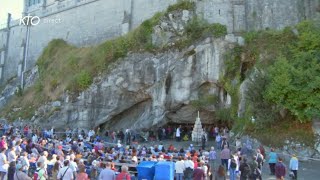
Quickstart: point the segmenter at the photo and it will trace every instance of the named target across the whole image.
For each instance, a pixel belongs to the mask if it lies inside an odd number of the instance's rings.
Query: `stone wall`
[[[152,0],[151,4],[149,0],[87,0],[67,0],[60,2],[57,1],[48,5],[46,8],[42,8],[41,4],[37,4],[28,8],[28,13],[39,16],[41,19],[40,24],[30,27],[30,41],[28,50],[27,65],[27,69],[31,69],[40,55],[44,47],[53,39],[61,38],[74,45],[79,46],[84,46],[95,45],[112,38],[119,36],[128,32],[130,27],[137,27],[143,21],[151,17],[156,12],[162,11],[168,7],[168,5],[176,2],[176,0]],[[19,25],[19,21],[12,21],[10,25],[10,39],[7,51],[8,55],[5,61],[3,77],[1,80],[2,85],[11,77],[16,75],[20,76],[22,71],[24,50],[24,44],[26,37],[26,26]],[[6,32],[3,28],[0,32],[0,45],[6,41],[2,38]]]
[[[52,39],[61,38],[74,45],[81,46],[96,45],[108,39],[122,35],[136,27],[143,21],[151,17],[157,12],[165,10],[169,5],[177,2],[177,0],[74,0],[55,1],[49,0],[45,3],[41,3],[25,8],[26,13],[39,16],[42,20],[39,24],[30,28],[30,42],[28,50],[27,65],[27,70],[32,68],[43,49]],[[226,25],[229,33],[236,33],[248,30],[267,29],[265,28],[280,29],[295,24],[302,20],[314,17],[316,13],[316,8],[319,8],[319,0],[200,0],[195,0],[197,3],[197,13],[202,16],[211,23],[220,23]],[[0,69],[3,73],[0,79],[0,84],[4,84],[6,80],[16,75],[20,76],[24,66],[22,61],[25,51],[26,26],[20,26],[18,21],[10,21],[10,39],[7,48],[1,48],[6,42],[6,29],[0,30],[0,52],[7,54],[4,63]]]
[[[211,23],[220,23],[226,25],[229,33],[235,33],[252,30],[258,30],[270,28],[271,29],[282,29],[287,26],[292,26],[303,20],[310,19],[315,17],[320,4],[320,0],[202,0],[197,2],[197,8],[198,14],[202,15],[206,19]]]

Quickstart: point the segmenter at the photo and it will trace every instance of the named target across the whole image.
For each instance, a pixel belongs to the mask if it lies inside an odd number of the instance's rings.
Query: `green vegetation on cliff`
[[[226,60],[226,75],[222,81],[228,92],[233,93],[236,88],[239,93],[239,85],[243,80],[248,79],[246,97],[246,110],[241,118],[238,118],[234,111],[232,111],[234,119],[234,129],[238,131],[245,131],[265,143],[275,146],[281,146],[285,140],[291,140],[312,146],[314,142],[314,137],[311,125],[312,118],[320,118],[320,112],[320,26],[317,22],[311,21],[306,21],[300,23],[295,27],[285,29],[281,31],[268,30],[255,32],[249,32],[245,34],[246,44],[238,50],[235,50]],[[238,106],[239,98],[238,96],[233,95],[233,105]],[[251,117],[254,117],[255,123],[251,122]],[[230,90],[231,83],[233,88]],[[273,138],[276,134],[277,139]]]
[[[183,0],[173,5],[169,6],[166,11],[157,13],[151,18],[143,22],[139,27],[125,35],[105,42],[97,46],[91,47],[78,48],[66,43],[64,40],[58,39],[52,40],[44,50],[37,62],[40,78],[33,86],[23,91],[20,91],[19,96],[16,97],[2,110],[1,115],[8,118],[10,120],[14,120],[20,117],[24,119],[31,118],[37,108],[46,102],[58,100],[61,95],[67,91],[72,95],[77,96],[79,92],[86,90],[93,82],[95,77],[107,72],[113,63],[127,56],[128,52],[146,52],[157,53],[176,48],[181,50],[201,39],[209,36],[220,37],[226,34],[226,27],[219,24],[210,24],[202,19],[195,17],[190,20],[186,26],[186,31],[183,35],[179,35],[181,39],[172,47],[157,47],[152,44],[152,35],[155,26],[159,24],[161,20],[168,18],[168,15],[176,11],[187,10],[194,11],[195,6],[194,2],[186,1]],[[12,108],[22,108],[18,111],[12,113]]]

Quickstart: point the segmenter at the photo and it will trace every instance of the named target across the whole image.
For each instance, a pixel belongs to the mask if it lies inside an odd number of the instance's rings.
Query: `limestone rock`
[[[33,67],[30,71],[27,72],[25,76],[26,76],[25,83],[25,88],[27,88],[33,85],[38,78],[39,75],[38,70],[38,66]]]
[[[80,94],[74,101],[70,101],[68,95],[64,95],[63,106],[61,106],[61,102],[54,102],[50,105],[44,105],[37,110],[39,116],[35,118],[43,125],[55,124],[55,128],[64,128],[69,126],[89,129],[87,128],[97,127],[117,129],[123,128],[140,129],[145,129],[171,122],[174,123],[194,123],[197,109],[192,106],[191,102],[198,99],[200,95],[214,95],[222,99],[219,101],[230,105],[230,98],[220,97],[221,87],[217,86],[216,84],[222,71],[223,63],[223,53],[231,47],[229,42],[222,39],[208,39],[189,48],[194,49],[194,53],[190,55],[187,49],[181,52],[175,51],[171,51],[154,55],[149,53],[132,53],[118,63],[114,65],[113,69],[105,76],[101,76],[99,81],[95,81],[88,89]],[[214,111],[217,107],[211,106],[200,112],[200,116],[203,123],[213,123],[214,117]],[[60,107],[59,111],[54,112],[49,118],[43,121],[43,116],[52,110],[52,106],[56,106]]]
[[[61,102],[59,101],[54,101],[53,103],[52,101],[52,106],[55,107],[60,107],[61,106]]]

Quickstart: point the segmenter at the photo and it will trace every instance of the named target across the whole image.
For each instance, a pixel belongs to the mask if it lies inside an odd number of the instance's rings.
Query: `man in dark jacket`
[[[285,174],[286,176],[286,168],[282,161],[283,161],[282,158],[279,157],[278,160],[278,162],[275,166],[275,173],[277,180],[284,180]]]
[[[247,159],[245,158],[243,158],[243,162],[240,164],[239,171],[241,172],[240,179],[241,180],[248,180],[251,173],[251,169],[248,163],[247,164]]]

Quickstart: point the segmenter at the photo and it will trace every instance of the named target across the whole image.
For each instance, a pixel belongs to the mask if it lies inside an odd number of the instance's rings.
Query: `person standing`
[[[223,136],[221,144],[221,149],[223,149],[226,145],[229,149],[229,142],[228,142],[226,137],[224,136]]]
[[[241,141],[240,137],[237,137],[235,144],[236,146],[237,151],[240,151],[241,149],[242,142]]]
[[[57,160],[57,162],[55,162],[52,170],[52,175],[53,179],[56,179],[57,176],[60,168],[60,164]]]
[[[284,180],[285,174],[286,176],[286,168],[282,161],[283,161],[282,158],[279,157],[278,160],[278,162],[275,166],[275,173],[277,180]]]
[[[243,158],[243,162],[240,164],[239,171],[241,172],[240,176],[240,180],[248,180],[251,173],[251,169],[248,163],[247,164],[247,159],[245,158]]]
[[[187,180],[192,180],[193,173],[194,169],[194,163],[191,159],[191,157],[187,157],[189,158],[184,162],[185,169],[184,174],[184,179]]]
[[[177,180],[183,180],[183,173],[185,169],[185,165],[183,160],[182,159],[180,155],[178,159],[179,160],[175,163],[176,179]]]
[[[115,177],[115,173],[112,169],[111,171],[111,166],[110,162],[106,162],[106,164],[103,164],[102,162],[101,167],[104,168],[100,173],[99,178],[99,180],[115,180],[116,176]]]
[[[261,154],[260,149],[257,149],[256,160],[258,164],[258,167],[261,171],[263,164],[264,160],[264,156]]]
[[[198,167],[194,170],[193,175],[193,180],[205,180],[205,174],[203,169],[202,168],[202,164],[203,166],[202,162],[199,162]]]
[[[23,172],[23,165],[21,164],[17,164],[16,166],[16,170],[14,175],[14,179],[12,180],[32,180],[27,174]]]
[[[6,140],[6,136],[2,136],[0,143],[0,149],[4,148],[7,149],[8,149],[8,146]]]
[[[252,169],[251,175],[252,179],[257,179],[262,180],[261,173],[261,169],[260,169],[258,164],[259,164],[257,160],[257,157],[255,156],[253,156],[253,159],[251,165],[251,171]]]
[[[177,128],[176,133],[176,140],[179,142],[181,138],[181,125]]]
[[[232,154],[231,157],[228,161],[228,168],[230,176],[230,180],[236,180],[236,170],[238,169],[237,165],[238,167],[238,162],[236,161],[238,161]]]
[[[227,171],[228,169],[228,161],[230,158],[231,154],[230,150],[229,150],[227,145],[225,145],[223,150],[221,152],[221,156],[220,154],[221,160],[221,164],[226,167]]]
[[[126,144],[129,145],[130,145],[131,141],[131,134],[130,129],[126,129],[125,135],[126,139]]]
[[[207,138],[206,137],[206,133],[204,132],[202,135],[201,142],[202,140],[202,150],[206,150],[205,149]]]
[[[73,172],[69,166],[69,160],[65,160],[63,164],[64,164],[64,167],[60,168],[59,173],[58,171],[57,179],[68,180],[73,180],[74,178]]]
[[[216,145],[218,149],[221,149],[221,137],[219,133],[218,133],[215,140],[216,141]]]
[[[46,170],[44,166],[44,163],[43,163],[39,161],[38,163],[37,161],[37,165],[38,169],[37,167],[36,171],[38,175],[38,179],[40,180],[44,180],[48,179],[47,171]],[[64,178],[63,180],[65,180]],[[70,180],[72,180],[71,178]]]
[[[214,174],[214,171],[215,167],[214,169],[215,165],[215,162],[217,157],[216,156],[216,152],[214,148],[215,147],[211,147],[211,149],[209,153],[209,163],[211,171],[211,174]]]
[[[290,160],[289,169],[293,172],[294,176],[293,179],[297,179],[297,174],[299,163],[297,158],[295,154],[293,154],[291,159]]]
[[[271,175],[275,175],[275,166],[277,162],[277,158],[278,158],[276,153],[275,153],[273,148],[271,148],[271,151],[268,156],[269,160],[268,161]]]
[[[14,179],[14,175],[16,170],[16,165],[15,161],[13,161],[9,163],[9,166],[7,175],[7,179],[9,180],[13,180]]]
[[[226,173],[223,166],[221,165],[220,165],[216,174],[215,175],[215,180],[226,180]]]
[[[13,147],[11,147],[10,152],[8,154],[8,159],[9,163],[14,162],[17,160],[17,156],[15,152],[15,148]]]
[[[5,154],[6,150],[6,148],[2,148],[1,150],[0,157],[0,179],[2,180],[6,174],[8,170],[9,166],[9,164],[7,160],[7,158]]]
[[[128,172],[128,167],[124,165],[121,167],[121,173],[117,175],[117,176],[116,180],[131,180],[131,177],[129,173]]]

